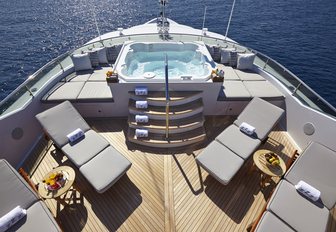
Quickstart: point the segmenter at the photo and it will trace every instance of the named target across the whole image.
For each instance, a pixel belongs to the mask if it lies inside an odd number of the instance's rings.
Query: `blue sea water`
[[[46,63],[61,54],[88,41],[97,36],[93,15],[94,10],[102,34],[120,27],[125,28],[146,22],[157,16],[159,7],[158,0],[144,0],[140,1],[128,0],[28,0],[0,0],[0,100],[4,98],[29,76]],[[294,73],[330,103],[336,106],[336,44],[336,0],[292,0],[288,1],[270,0],[257,1],[253,0],[237,0],[229,33],[229,37],[247,46],[255,49],[275,59]],[[178,22],[200,29],[202,25],[204,7],[207,6],[207,15],[205,25],[211,31],[224,34],[233,0],[228,1],[218,0],[170,0],[168,6],[168,17]]]

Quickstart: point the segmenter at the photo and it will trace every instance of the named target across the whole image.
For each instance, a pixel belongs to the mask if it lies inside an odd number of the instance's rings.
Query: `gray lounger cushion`
[[[216,141],[217,140],[245,160],[255,151],[260,144],[261,142],[259,139],[254,136],[251,136],[247,135],[239,130],[239,129],[236,125],[232,125],[228,127],[221,133],[221,134],[216,137]]]
[[[245,71],[237,69],[234,69],[235,73],[238,75],[241,80],[246,81],[263,81],[266,79],[263,77],[259,74],[252,71],[247,71],[247,70]]]
[[[329,215],[329,211],[321,202],[317,204],[309,200],[297,192],[294,186],[290,183],[283,179],[278,185],[271,198],[267,206],[267,210],[271,211],[273,213],[297,231],[314,232],[322,231],[326,231],[328,225]]]
[[[215,140],[208,145],[196,158],[196,160],[200,166],[201,166],[210,174],[216,179],[224,185],[228,184],[233,177],[238,171],[244,163],[244,160],[219,142]]]
[[[312,142],[299,157],[293,165],[289,170],[284,178],[294,185],[295,185],[301,180],[302,180],[311,185],[317,189],[321,192],[321,199],[324,205],[329,209],[333,208],[335,204],[336,200],[336,152],[318,143]]]
[[[45,99],[48,101],[76,100],[79,94],[83,87],[85,82],[67,82],[63,84],[62,84],[55,90]]]
[[[95,69],[91,76],[89,77],[88,81],[102,81],[106,82],[106,72],[108,71],[112,71],[112,68],[110,67],[102,67],[99,69]]]
[[[284,99],[284,95],[274,86],[268,81],[244,81],[243,83],[247,90],[251,95],[253,97],[257,97],[270,99],[275,100],[280,99],[278,100]]]
[[[14,168],[5,160],[0,160],[0,185],[1,183],[0,192],[0,218],[6,214],[17,206],[19,205],[23,208],[26,209],[32,205],[39,200],[38,196],[36,194],[29,186],[26,182]]]
[[[88,70],[86,71],[79,71],[69,75],[70,76],[66,77],[66,80],[72,82],[86,82],[88,80],[92,73],[92,70]]]
[[[131,163],[113,147],[109,146],[95,157],[80,168],[81,173],[83,174],[86,179],[90,182],[97,192],[102,193],[110,187],[131,167]]]
[[[44,204],[45,203],[37,202],[29,208],[27,210],[27,216],[22,219],[14,225],[7,231],[9,232],[14,231],[21,232],[40,231],[44,231],[53,232],[62,231],[59,227],[57,223],[54,219],[49,210]]]
[[[271,130],[279,120],[283,114],[284,110],[280,108],[257,97],[254,97],[251,101],[245,108],[234,123],[236,125],[239,127],[243,122],[245,122],[256,128],[256,134],[259,139],[263,141],[267,137]]]
[[[218,66],[219,68],[224,70],[224,80],[231,80],[240,81],[240,78],[239,77],[235,72],[233,68],[229,66],[219,65]]]
[[[223,83],[223,87],[224,95],[225,98],[234,99],[251,99],[251,95],[247,90],[242,81],[226,81],[226,79]]]
[[[96,132],[92,130],[87,130],[89,131],[85,132],[85,136],[76,143],[74,144],[69,143],[62,147],[62,150],[73,163],[78,167],[82,166],[85,163],[90,160],[100,152],[110,145],[107,140],[106,140]]]
[[[266,211],[262,216],[255,230],[255,232],[293,232],[295,231],[284,222],[276,216],[270,212]]]
[[[77,98],[77,100],[88,100],[92,99],[96,101],[97,100],[106,100],[110,99],[112,102],[113,97],[112,95],[112,91],[110,87],[107,82],[86,82],[82,90]]]
[[[67,136],[68,134],[79,128],[85,132],[91,129],[89,126],[78,112],[72,105],[69,101],[66,101],[35,116],[36,117],[52,140],[53,140],[57,147],[61,148],[62,147],[69,142]]]

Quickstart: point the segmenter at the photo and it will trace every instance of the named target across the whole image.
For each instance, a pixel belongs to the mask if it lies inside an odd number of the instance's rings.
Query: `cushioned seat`
[[[247,135],[239,130],[239,129],[236,125],[232,125],[228,127],[221,133],[221,134],[216,137],[216,141],[217,140],[245,160],[254,152],[261,143],[261,141],[257,138],[256,137]]]
[[[73,163],[78,167],[82,166],[85,163],[90,160],[100,152],[106,148],[109,144],[105,139],[94,131],[92,130],[87,130],[89,131],[85,132],[85,136],[76,143],[75,144],[69,143],[68,143],[62,147],[62,150]]]
[[[8,232],[15,231],[20,232],[39,231],[43,231],[54,232],[61,231],[58,226],[57,222],[55,221],[48,208],[41,202],[37,202],[27,209],[27,216],[22,219],[14,225],[8,230]]]
[[[255,230],[255,232],[294,232],[294,230],[284,222],[276,216],[270,212],[266,211],[262,216]]]
[[[91,129],[90,127],[73,106],[70,102],[66,101],[41,113],[35,116],[44,128],[45,131],[53,141],[57,147],[61,148],[69,142],[67,136],[70,133],[79,128],[84,132],[85,132]]]
[[[201,166],[222,183],[227,184],[238,171],[244,162],[253,152],[257,148],[261,142],[260,139],[265,139],[282,115],[284,111],[276,106],[263,100],[255,97],[246,107],[234,123],[235,124],[228,127],[218,136],[215,141],[209,144],[196,159],[201,165]],[[242,122],[245,122],[256,128],[256,133],[252,137],[241,132],[239,128]],[[222,170],[223,164],[225,172]]]
[[[38,201],[38,197],[35,192],[31,189],[25,181],[11,165],[5,160],[0,160],[0,185],[1,183],[0,192],[0,217],[6,214],[17,206],[19,205],[23,208],[26,209]]]
[[[76,99],[83,87],[85,82],[66,82],[65,84],[61,83],[58,87],[58,88],[53,91],[46,96],[44,97],[45,101],[50,101],[54,102],[68,100],[75,101]]]
[[[219,64],[221,65],[217,65],[218,69],[220,69],[224,70],[224,78],[225,82],[227,80],[231,80],[240,81],[240,79],[238,75],[237,75],[232,67],[223,65]]]
[[[321,193],[321,199],[324,205],[329,209],[333,208],[335,204],[336,200],[336,184],[335,180],[336,176],[336,152],[316,142],[312,142],[299,157],[289,170],[285,176],[285,179],[294,185],[295,185],[301,180],[302,180],[319,190]]]
[[[251,99],[251,95],[247,90],[242,81],[229,81],[225,80],[223,83],[223,88],[224,96],[222,96],[226,99]]]
[[[91,129],[74,107],[67,101],[60,104],[37,115],[36,117],[43,127],[45,131],[54,142],[56,146],[60,148],[69,159],[77,165],[83,173],[86,178],[97,191],[101,193],[108,189],[110,187],[128,170],[130,166],[130,162],[112,147],[110,145],[103,137]],[[85,136],[75,142],[70,144],[67,135],[77,129],[78,128],[85,132]],[[106,169],[110,171],[102,171]]]
[[[270,100],[280,100],[284,99],[284,95],[275,87],[268,81],[244,81],[243,83],[247,90],[251,95],[253,97],[258,97]]]
[[[131,163],[114,148],[111,146],[109,146],[100,153],[89,162],[80,167],[80,171],[96,190],[97,192],[101,193],[107,190],[111,186],[131,167]]]
[[[263,141],[267,137],[271,130],[274,126],[279,120],[283,114],[284,110],[257,97],[254,97],[248,105],[238,117],[234,124],[239,127],[243,122],[245,122],[251,125],[256,128],[256,134],[259,139]]]
[[[252,71],[246,70],[244,70],[234,69],[234,71],[242,81],[263,81],[266,79],[263,77],[259,74]]]
[[[77,98],[78,101],[83,101],[94,100],[94,101],[101,100],[113,101],[112,91],[110,87],[106,81],[104,82],[86,82],[83,88]]]
[[[112,68],[110,67],[100,67],[99,69],[95,69],[94,71],[89,78],[88,81],[102,81],[106,82],[106,72],[108,71],[112,71]]]
[[[229,149],[217,141],[215,140],[206,147],[196,158],[197,163],[201,166],[210,174],[220,182],[225,185],[228,184],[233,177],[238,171],[240,169],[244,162],[242,158],[238,156]]]
[[[71,74],[65,78],[67,81],[74,82],[86,82],[88,80],[92,73],[92,70],[87,70],[83,71],[79,71]]]
[[[273,213],[297,231],[314,232],[322,231],[326,231],[328,223],[329,217],[329,210],[320,202],[316,204],[306,198],[297,192],[294,186],[285,180],[281,180],[271,198],[267,206],[267,210]]]
[[[27,210],[27,215],[20,220],[6,231],[61,231],[61,230],[49,210],[45,205],[40,199],[34,191],[15,169],[5,160],[1,159],[0,164],[0,217],[2,217],[12,210],[17,206],[21,206],[22,208]]]

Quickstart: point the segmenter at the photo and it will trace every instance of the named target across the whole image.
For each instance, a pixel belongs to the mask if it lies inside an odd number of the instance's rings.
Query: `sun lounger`
[[[285,179],[293,185],[297,185],[300,180],[304,181],[317,189],[321,192],[321,200],[324,205],[329,209],[333,208],[336,202],[336,187],[335,183],[336,173],[336,152],[316,142],[311,142],[308,146],[291,167],[285,175]]]
[[[285,180],[282,180],[278,185],[271,198],[267,206],[267,210],[271,212],[291,226],[294,230],[299,231],[310,231],[315,232],[322,231],[326,231],[328,225],[329,215],[329,210],[320,202],[313,202],[309,200],[303,196],[296,190],[294,186]]]
[[[72,105],[70,102],[66,101],[35,116],[43,127],[46,133],[54,143],[57,148],[61,149],[64,154],[76,165],[85,177],[91,184],[95,188],[97,192],[101,193],[105,191],[110,187],[130,168],[131,164],[128,160],[117,151],[100,135],[96,132],[92,130],[82,117]],[[84,132],[84,136],[73,143],[70,143],[67,136],[78,128]],[[112,168],[115,166],[119,168]]]
[[[203,150],[201,154],[196,157],[197,162],[201,166],[221,183],[228,184],[229,182],[238,171],[243,164],[257,148],[267,137],[274,126],[279,120],[285,111],[259,98],[254,98],[238,117],[234,124],[226,128],[208,147]],[[239,127],[243,122],[247,123],[256,129],[254,134],[250,136],[242,132]]]

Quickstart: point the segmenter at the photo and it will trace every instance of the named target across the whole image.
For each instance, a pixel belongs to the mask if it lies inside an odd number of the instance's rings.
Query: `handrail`
[[[166,139],[168,139],[169,135],[169,104],[170,98],[169,94],[168,77],[168,62],[167,53],[165,56],[165,90],[166,106]]]

